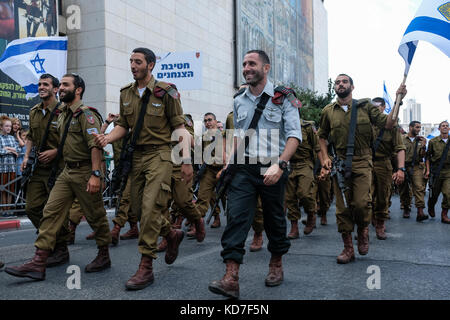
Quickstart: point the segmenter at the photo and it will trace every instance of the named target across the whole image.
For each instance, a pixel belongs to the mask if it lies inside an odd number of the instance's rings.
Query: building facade
[[[403,122],[404,124],[408,124],[412,121],[417,121],[421,122],[421,104],[417,103],[415,99],[408,99],[406,102],[406,106],[404,107],[403,114]]]

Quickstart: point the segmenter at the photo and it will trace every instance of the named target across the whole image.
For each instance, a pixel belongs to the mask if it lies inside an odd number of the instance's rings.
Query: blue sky
[[[421,0],[325,0],[325,6],[328,12],[329,42],[329,75],[333,79],[340,73],[347,73],[355,80],[354,98],[373,98],[377,96],[382,96],[383,80],[385,80],[391,97],[395,101],[395,92],[403,79],[404,62],[398,53],[398,47],[405,31],[421,4]],[[417,102],[422,104],[422,123],[437,123],[446,119],[450,119],[450,105],[449,101],[450,85],[450,61],[447,56],[438,49],[427,42],[420,41],[406,82],[408,90],[407,98],[415,98]],[[399,118],[403,118],[401,109]]]

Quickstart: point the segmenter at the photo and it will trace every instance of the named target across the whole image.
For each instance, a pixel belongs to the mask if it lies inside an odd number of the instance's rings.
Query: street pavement
[[[391,210],[391,219],[387,223],[387,240],[383,241],[376,239],[374,227],[370,226],[370,246],[368,255],[360,256],[357,252],[355,239],[356,261],[346,265],[336,264],[336,258],[343,249],[343,243],[337,231],[334,203],[328,213],[328,226],[321,226],[318,219],[316,229],[308,236],[303,235],[303,225],[301,225],[301,238],[292,241],[289,253],[283,257],[284,281],[280,287],[268,288],[263,284],[267,274],[270,255],[266,247],[268,239],[264,237],[264,249],[255,253],[247,251],[254,233],[250,231],[246,243],[247,252],[240,270],[240,292],[242,300],[445,300],[450,300],[450,226],[440,223],[440,209],[436,217],[419,223],[415,221],[416,211],[412,212],[410,219],[403,219],[398,197],[394,195]],[[159,257],[154,263],[155,283],[141,291],[125,291],[125,282],[136,272],[140,259],[137,249],[137,240],[122,241],[110,250],[112,267],[104,272],[87,274],[83,268],[95,257],[97,250],[94,241],[85,240],[85,236],[92,231],[85,221],[78,227],[75,244],[70,247],[70,264],[48,269],[45,281],[37,282],[30,279],[12,277],[4,272],[4,267],[0,272],[0,300],[18,299],[35,300],[213,300],[224,300],[224,297],[211,293],[208,289],[209,282],[222,278],[225,268],[220,256],[221,247],[220,242],[226,218],[222,216],[222,228],[212,230],[208,225],[206,240],[201,243],[185,238],[181,244],[178,258],[173,265],[165,265],[163,253],[159,253]],[[18,230],[0,232],[0,259],[8,266],[21,264],[33,256],[36,233],[29,223]],[[73,283],[73,273],[66,270],[73,264],[81,269],[80,289],[69,289],[67,284]],[[128,231],[128,225],[121,232]]]

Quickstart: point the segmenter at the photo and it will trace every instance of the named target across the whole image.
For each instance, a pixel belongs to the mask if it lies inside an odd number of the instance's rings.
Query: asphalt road
[[[410,219],[402,219],[398,197],[394,197],[391,212],[391,219],[387,223],[388,240],[382,241],[376,239],[374,228],[370,227],[370,247],[368,256],[356,255],[356,261],[346,265],[336,264],[336,257],[343,249],[342,241],[337,231],[333,204],[328,213],[329,225],[321,227],[319,220],[313,233],[291,242],[291,250],[283,257],[284,271],[284,284],[274,288],[265,287],[264,280],[267,273],[270,254],[266,248],[267,240],[264,236],[264,249],[255,253],[247,252],[240,270],[240,289],[241,299],[258,300],[411,300],[450,299],[450,226],[440,223],[440,211],[437,217],[420,223],[416,222],[414,209]],[[155,283],[143,290],[132,292],[125,290],[125,282],[136,272],[140,259],[137,249],[137,240],[122,241],[110,251],[112,267],[100,273],[86,274],[83,268],[95,257],[97,250],[94,242],[85,240],[85,236],[92,231],[85,222],[78,227],[75,245],[70,246],[70,264],[47,269],[46,280],[41,282],[17,278],[0,271],[0,300],[18,299],[61,300],[224,300],[224,298],[208,291],[208,284],[213,280],[219,279],[223,276],[225,268],[220,256],[220,240],[226,218],[222,217],[222,227],[218,229],[207,228],[207,235],[204,243],[198,243],[194,240],[183,239],[177,261],[171,266],[165,265],[163,252],[154,263]],[[21,264],[33,256],[34,250],[33,243],[36,236],[35,231],[31,227],[20,230],[0,233],[0,259],[8,266]],[[81,269],[80,289],[69,289],[67,283],[73,283],[73,274],[66,271],[73,264]],[[246,246],[250,245],[254,231],[250,231]],[[121,231],[127,231],[128,226]]]

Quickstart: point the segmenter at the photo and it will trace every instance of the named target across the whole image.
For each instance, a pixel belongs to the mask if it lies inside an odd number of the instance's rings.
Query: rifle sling
[[[138,120],[137,121],[132,138],[130,144],[131,150],[135,151],[134,150],[137,141],[140,135],[142,127],[143,127],[143,121],[146,113],[147,107],[150,97],[150,90],[146,89],[141,101],[141,107]]]
[[[349,179],[351,178],[352,168],[352,161],[354,153],[354,149],[356,126],[357,119],[358,101],[353,99],[352,103],[352,107],[350,124],[348,140],[347,147],[345,162],[345,179]]]
[[[385,127],[383,127],[380,131],[374,144],[373,151],[373,156],[375,157],[376,152],[378,148],[381,143],[381,141],[383,137],[385,131]]]
[[[413,154],[412,159],[412,165],[409,173],[411,176],[412,177],[414,170],[415,163],[417,158],[417,149],[419,140],[416,138],[415,137],[415,142]]]

